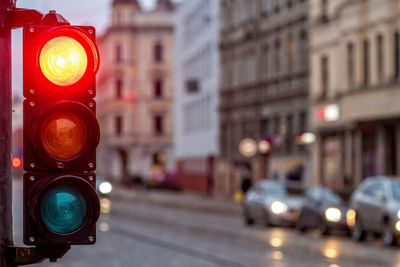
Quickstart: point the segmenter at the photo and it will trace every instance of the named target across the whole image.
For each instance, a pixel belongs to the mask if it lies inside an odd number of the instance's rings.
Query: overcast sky
[[[109,19],[109,13],[112,0],[17,0],[17,7],[22,8],[36,9],[44,14],[51,10],[55,10],[62,15],[73,25],[91,25],[95,27],[98,34],[102,33],[106,29]],[[22,33],[21,28],[17,30],[13,30],[12,37],[12,46],[13,76],[13,90],[14,94],[22,96]],[[154,6],[155,0],[139,0],[144,8],[150,9]],[[179,2],[183,0],[176,0],[173,2]]]

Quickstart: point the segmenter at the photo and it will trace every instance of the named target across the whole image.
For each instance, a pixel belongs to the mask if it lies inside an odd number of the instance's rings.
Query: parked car
[[[302,205],[302,198],[290,196],[289,195],[285,186],[280,182],[264,180],[259,182],[249,189],[243,202],[243,211],[245,223],[250,225],[257,221],[257,222],[261,222],[265,225],[283,225],[294,226],[298,216],[299,210]]]
[[[315,187],[307,190],[305,194],[305,198],[296,227],[299,231],[303,232],[309,229],[319,229],[322,235],[327,235],[333,230],[344,230],[348,231],[347,220],[346,220],[348,209],[341,198],[330,189],[323,187]]]
[[[400,178],[391,178],[383,176],[379,176],[375,177],[370,177],[364,180],[356,190],[351,197],[351,206],[355,211],[356,216],[355,220],[355,224],[353,228],[352,235],[355,240],[359,241],[363,240],[368,232],[382,236],[385,245],[393,245],[397,244],[400,233]]]

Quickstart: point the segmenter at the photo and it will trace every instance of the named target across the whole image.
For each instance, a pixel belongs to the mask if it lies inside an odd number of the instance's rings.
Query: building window
[[[163,135],[164,130],[163,127],[163,117],[160,115],[155,115],[157,116],[154,116],[153,120],[154,124],[154,127],[155,135],[159,136]]]
[[[261,121],[260,130],[260,134],[261,138],[263,138],[269,136],[269,121],[268,119],[264,119],[262,120]]]
[[[116,63],[121,63],[122,61],[122,48],[120,44],[117,44],[115,48],[115,57]]]
[[[274,2],[274,8],[275,12],[277,12],[278,13],[280,9],[280,0],[273,0]]]
[[[353,88],[354,87],[355,79],[355,69],[354,48],[354,44],[352,43],[348,43],[347,48],[347,56],[348,64],[347,62],[348,68],[348,72],[347,70],[348,76],[348,84],[349,88]]]
[[[287,54],[288,60],[287,64],[288,72],[290,73],[292,71],[294,62],[294,42],[293,35],[291,34],[289,34],[287,38]]]
[[[265,46],[263,50],[262,69],[262,78],[266,80],[267,78],[268,80],[269,70],[269,50],[268,46]]]
[[[281,123],[279,115],[278,117],[277,115],[274,119],[274,132],[275,136],[280,136],[281,130]]]
[[[154,46],[154,61],[157,62],[162,62],[163,60],[163,47],[161,43],[159,42],[157,42]]]
[[[324,99],[328,96],[327,95],[329,88],[329,65],[328,67],[329,61],[327,56],[322,56],[321,61],[321,88],[322,90],[321,94],[321,98]]]
[[[123,125],[123,120],[122,116],[116,116],[115,119],[115,131],[117,136],[121,136],[122,135]]]
[[[263,14],[268,14],[270,10],[270,0],[262,0],[262,10]]]
[[[300,53],[300,70],[303,71],[307,71],[308,69],[308,52],[307,37],[307,33],[304,29],[300,31],[300,37],[299,35],[300,41],[299,51]]]
[[[328,21],[328,0],[321,0],[320,4],[321,12],[321,20],[323,23]]]
[[[122,98],[123,90],[123,83],[121,79],[117,79],[116,82],[116,97],[117,99],[121,99]]]
[[[159,79],[158,79],[154,81],[153,80],[153,84],[154,96],[157,98],[161,98],[163,95],[163,80]]]
[[[400,74],[400,58],[399,60],[400,54],[400,34],[397,32],[395,32],[394,37],[394,76],[397,80],[399,78]]]
[[[275,43],[275,74],[278,75],[280,74],[280,45],[281,47],[280,42],[280,40],[276,40]]]
[[[300,114],[299,131],[301,133],[303,133],[307,131],[307,113],[304,111],[303,110]]]
[[[286,121],[286,151],[290,152],[291,150],[292,152],[294,138],[293,135],[293,115],[288,115]]]
[[[376,40],[377,44],[376,46],[377,48],[377,76],[378,82],[382,82],[384,77],[384,51],[383,53],[384,45],[384,40],[382,35],[378,35]]]
[[[363,82],[364,86],[367,86],[369,82],[369,42],[368,40],[364,40],[363,45]]]

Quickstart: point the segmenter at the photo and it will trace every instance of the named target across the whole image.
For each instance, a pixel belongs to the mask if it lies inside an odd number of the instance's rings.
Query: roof
[[[157,5],[155,9],[156,10],[173,10],[174,8],[174,4],[169,0],[158,0]]]
[[[113,0],[113,4],[112,2],[113,5],[120,4],[131,4],[136,5],[139,9],[140,7],[140,5],[137,0]]]

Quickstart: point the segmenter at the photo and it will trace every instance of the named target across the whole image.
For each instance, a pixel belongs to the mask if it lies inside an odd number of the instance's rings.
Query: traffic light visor
[[[45,119],[41,127],[40,134],[41,143],[45,151],[51,156],[58,159],[63,160],[71,159],[79,155],[85,148],[87,141],[87,135],[88,135],[86,126],[83,120],[73,113],[56,112]]]
[[[48,80],[60,86],[68,86],[74,84],[82,78],[86,71],[88,64],[88,58],[84,47],[76,40],[70,37],[64,36],[60,36],[49,40],[43,47],[40,53],[40,67],[43,74]]]
[[[67,234],[75,231],[81,227],[87,216],[87,203],[82,193],[74,188],[66,185],[60,185],[50,189],[43,197],[40,204],[40,213],[43,222],[47,228],[54,232],[62,234]]]

